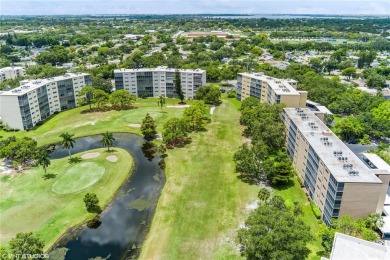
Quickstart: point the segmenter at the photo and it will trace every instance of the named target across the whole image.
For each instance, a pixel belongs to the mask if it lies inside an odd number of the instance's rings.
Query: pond
[[[142,137],[133,134],[125,133],[114,133],[115,140],[112,146],[125,149],[133,156],[134,162],[134,167],[132,171],[131,176],[122,186],[118,191],[114,198],[101,215],[100,219],[101,223],[98,221],[94,228],[89,228],[85,226],[79,227],[69,231],[55,246],[54,249],[64,247],[68,249],[65,259],[76,259],[81,260],[99,257],[113,259],[130,259],[137,256],[141,247],[143,241],[149,229],[150,224],[154,214],[156,205],[165,181],[164,171],[160,169],[158,163],[160,159],[159,156],[153,156],[150,147]],[[101,135],[77,138],[73,149],[71,150],[73,154],[90,150],[102,147],[100,141]],[[62,158],[68,156],[68,151],[59,147],[52,152],[52,159]]]

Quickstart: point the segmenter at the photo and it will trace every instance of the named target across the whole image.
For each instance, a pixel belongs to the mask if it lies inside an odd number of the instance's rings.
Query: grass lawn
[[[41,167],[32,168],[22,173],[13,173],[10,178],[1,177],[0,182],[0,243],[4,245],[19,232],[35,232],[44,240],[46,249],[71,227],[80,224],[95,215],[86,211],[83,199],[86,192],[92,192],[96,194],[100,201],[99,205],[104,208],[124,181],[128,178],[133,164],[133,159],[127,151],[115,147],[110,153],[105,149],[99,149],[77,154],[72,156],[81,156],[87,153],[94,152],[100,153],[99,157],[88,159],[81,159],[80,163],[70,164],[67,158],[53,160],[47,170],[49,178],[44,178],[44,173]],[[114,155],[118,158],[117,162],[110,162],[105,158],[110,155]]]
[[[286,201],[286,205],[292,208],[295,201],[300,203],[302,207],[304,214],[302,217],[303,222],[309,226],[314,239],[308,244],[308,248],[311,250],[311,254],[309,255],[309,259],[317,260],[322,258],[316,254],[324,250],[321,244],[321,239],[317,238],[317,233],[320,226],[311,209],[310,204],[304,192],[295,177],[293,181],[293,185],[287,188],[283,188],[275,189],[275,193],[283,197]]]
[[[18,137],[28,136],[36,139],[39,145],[43,145],[60,141],[59,135],[64,132],[74,133],[75,137],[79,137],[103,133],[107,131],[114,132],[128,132],[140,134],[140,128],[128,125],[135,124],[140,124],[148,112],[155,119],[158,126],[157,130],[160,134],[162,131],[162,123],[171,117],[180,116],[184,109],[182,108],[168,108],[168,106],[176,105],[180,100],[167,97],[165,107],[161,110],[157,103],[157,98],[149,98],[147,99],[137,99],[135,105],[139,108],[130,110],[101,112],[88,113],[82,114],[81,112],[89,106],[79,107],[66,111],[60,113],[54,116],[42,125],[33,130],[16,132],[7,132],[0,130],[0,136],[6,137],[14,135]],[[185,101],[189,104],[193,101]]]
[[[246,184],[239,180],[234,170],[233,154],[242,142],[241,132],[242,128],[239,124],[239,113],[233,104],[232,99],[225,100],[215,111],[210,124],[206,126],[207,131],[192,134],[192,143],[183,148],[168,150],[166,174],[167,180],[158,203],[150,231],[142,249],[140,259],[242,259],[235,247],[238,227],[246,220],[248,212],[245,207],[257,200],[258,186]]]

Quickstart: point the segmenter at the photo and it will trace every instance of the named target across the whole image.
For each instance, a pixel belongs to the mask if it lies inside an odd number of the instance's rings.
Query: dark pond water
[[[125,182],[116,195],[114,199],[103,212],[100,219],[101,223],[97,228],[80,227],[69,232],[56,246],[56,248],[65,247],[68,249],[65,259],[74,259],[81,260],[99,257],[113,259],[130,259],[136,257],[139,252],[142,242],[149,229],[150,225],[161,190],[165,182],[164,172],[159,168],[158,163],[160,159],[157,155],[154,159],[150,154],[144,154],[145,150],[145,143],[144,139],[136,135],[124,133],[114,134],[115,140],[113,146],[125,149],[130,152],[133,157],[135,165],[129,179]],[[100,141],[102,137],[98,135],[77,139],[73,149],[71,150],[73,154],[101,147]],[[68,156],[68,151],[60,148],[52,152],[52,158],[62,158]]]

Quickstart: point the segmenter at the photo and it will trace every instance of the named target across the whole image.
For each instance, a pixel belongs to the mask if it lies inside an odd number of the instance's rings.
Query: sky
[[[0,15],[70,15],[93,14],[183,14],[216,13],[263,14],[338,14],[355,15],[359,14],[368,15],[390,15],[390,0],[110,0],[4,0],[0,0]]]

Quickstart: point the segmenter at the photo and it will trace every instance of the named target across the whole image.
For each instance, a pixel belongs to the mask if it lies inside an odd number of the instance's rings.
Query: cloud
[[[113,0],[109,1],[103,0],[0,0],[0,15],[23,15],[78,14],[170,14],[186,13],[184,14],[207,13],[270,13],[317,14],[390,14],[390,7],[389,0],[281,0],[175,0]]]

